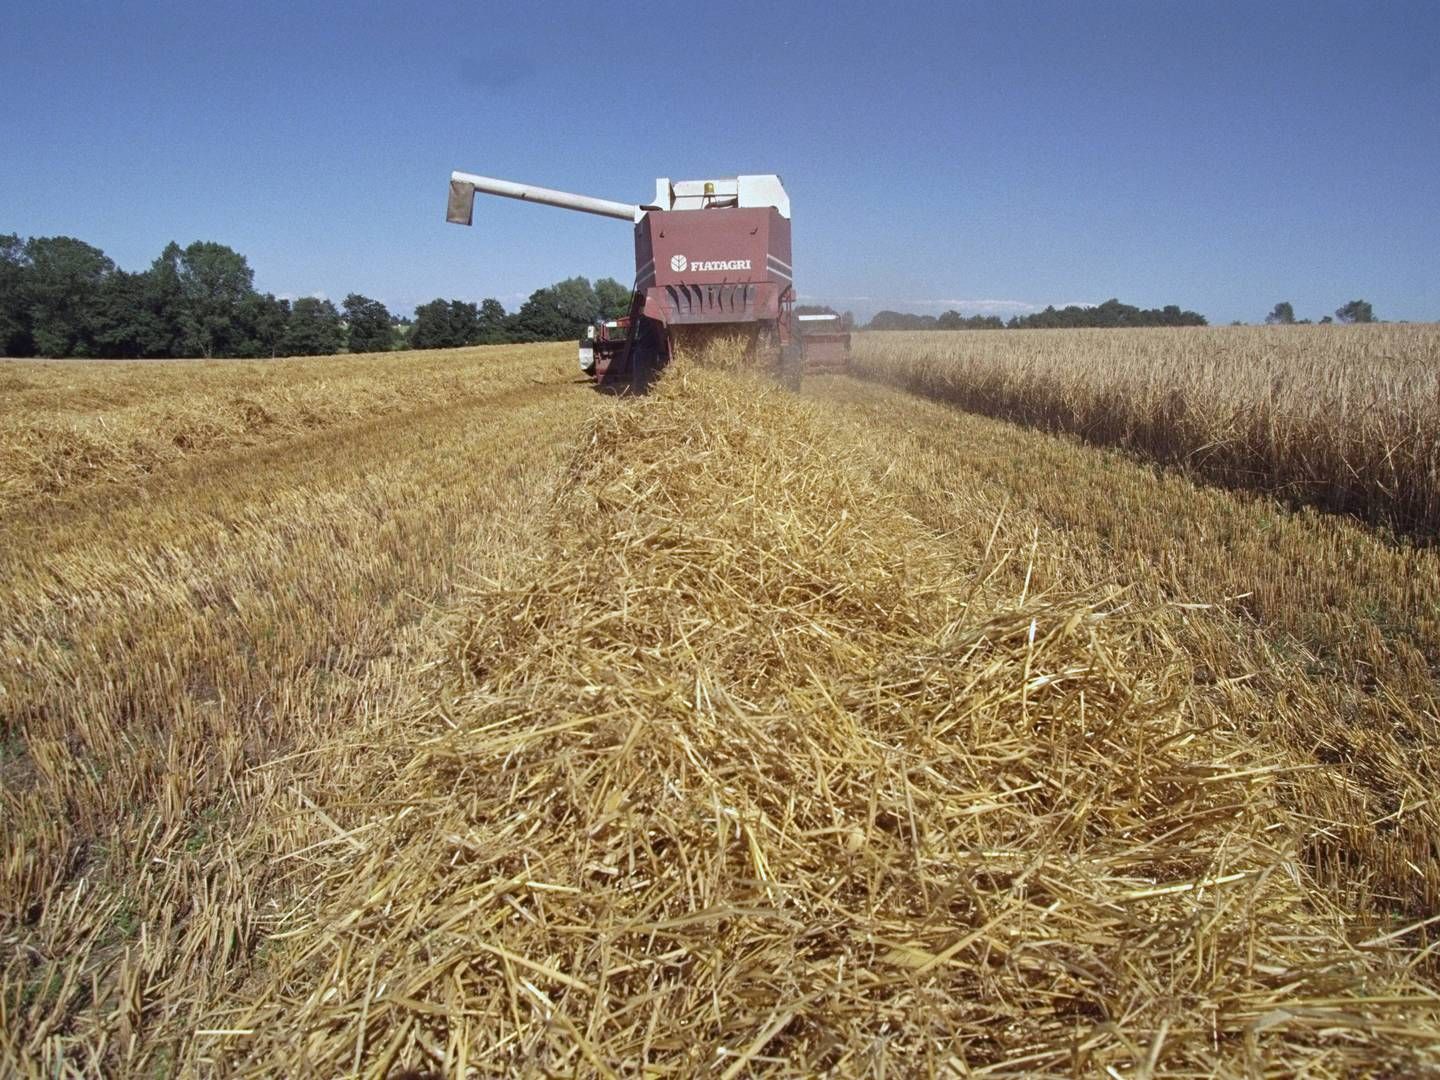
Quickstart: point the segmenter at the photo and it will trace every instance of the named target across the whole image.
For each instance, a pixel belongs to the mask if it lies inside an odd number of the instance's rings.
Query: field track
[[[1129,458],[854,379],[816,379],[798,401],[705,372],[641,405],[604,399],[574,382],[568,345],[426,359],[420,392],[365,389],[363,408],[313,366],[236,393],[218,368],[212,398],[149,407],[166,368],[112,393],[97,376],[85,415],[29,367],[0,368],[46,401],[0,421],[31,457],[5,475],[0,517],[0,826],[0,1065],[34,1074],[226,1070],[382,1075],[401,1068],[628,1074],[646,1064],[673,1071],[957,1072],[986,1065],[1047,1072],[1411,1069],[1440,1063],[1440,982],[1425,921],[1440,909],[1437,785],[1440,552],[1396,544],[1362,524],[1157,472]],[[161,438],[177,416],[196,423],[186,447]]]

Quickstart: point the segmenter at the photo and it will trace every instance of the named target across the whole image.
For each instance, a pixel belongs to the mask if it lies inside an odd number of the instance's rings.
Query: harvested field
[[[205,1002],[243,976],[276,920],[300,862],[289,853],[328,835],[288,768],[368,713],[387,713],[414,691],[414,675],[436,638],[437,607],[519,545],[588,404],[572,385],[571,349],[548,347],[494,355],[484,350],[450,354],[437,378],[466,387],[455,403],[328,427],[283,441],[222,449],[133,481],[96,484],[86,499],[34,504],[0,516],[0,742],[3,1008],[0,1053],[8,1064],[53,1076],[66,1062],[78,1072],[164,1070],[176,1053],[168,1035],[203,1027]],[[199,365],[145,369],[181,384]],[[293,364],[309,379],[325,376],[328,359]]]
[[[1163,464],[1179,466],[1199,477],[1363,517],[1430,540],[1440,531],[1440,325],[1242,327],[1173,329],[864,334],[857,341],[857,373],[987,415],[1138,452]]]
[[[1440,559],[1351,520],[1205,487],[1130,459],[850,379],[815,380],[800,400],[739,374],[680,366],[644,401],[612,401],[568,384],[568,348],[452,360],[515,388],[155,468],[142,477],[6,515],[3,666],[5,878],[0,879],[0,1055],[23,1072],[324,1074],[673,1073],[1410,1073],[1440,1066],[1440,1002],[1431,923],[1440,902],[1435,792]]]
[[[96,485],[132,482],[165,467],[246,446],[275,445],[316,430],[469,401],[527,385],[543,375],[557,377],[553,364],[536,365],[534,351],[501,346],[468,350],[469,360],[458,363],[453,350],[302,359],[157,363],[8,363],[0,368],[0,511]]]

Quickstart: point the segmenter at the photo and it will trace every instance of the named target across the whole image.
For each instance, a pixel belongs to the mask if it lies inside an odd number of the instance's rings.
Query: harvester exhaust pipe
[[[521,183],[456,171],[452,173],[446,220],[453,224],[472,225],[474,194],[479,192],[635,222],[639,221],[646,208],[633,204],[628,204]]]

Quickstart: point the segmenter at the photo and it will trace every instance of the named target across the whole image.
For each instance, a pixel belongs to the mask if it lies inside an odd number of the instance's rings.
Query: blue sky
[[[653,178],[780,172],[792,197],[799,293],[865,314],[880,308],[1015,312],[1050,303],[1118,298],[1145,306],[1177,302],[1219,321],[1257,321],[1281,298],[1316,319],[1350,298],[1369,298],[1382,319],[1440,319],[1440,3],[1013,3],[407,4],[8,3],[0,10],[0,232],[82,237],[131,270],[147,266],[167,241],[220,240],[247,255],[260,288],[284,295],[367,293],[404,312],[433,297],[498,298],[511,310],[533,289],[567,275],[633,277],[628,230],[624,223],[482,197],[472,230],[443,223],[448,173],[457,168],[636,202],[653,194]]]

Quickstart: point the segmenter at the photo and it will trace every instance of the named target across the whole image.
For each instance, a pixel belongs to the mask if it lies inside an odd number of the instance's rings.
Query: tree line
[[[1376,321],[1372,304],[1362,299],[1348,301],[1335,310],[1333,320],[1331,315],[1325,315],[1319,320],[1319,324],[1329,324],[1337,319],[1342,323],[1371,323]],[[1275,305],[1265,319],[1267,325],[1309,325],[1312,319],[1297,319],[1292,302],[1282,301]]]
[[[1160,308],[1142,309],[1113,298],[1094,306],[1069,305],[1058,309],[1052,305],[1032,314],[1012,316],[1008,321],[994,315],[976,315],[967,317],[954,310],[948,310],[938,316],[907,313],[885,310],[876,313],[865,327],[872,330],[965,330],[1113,328],[1180,326],[1206,326],[1208,320],[1201,314],[1171,304]]]
[[[392,314],[383,302],[353,292],[338,306],[324,297],[302,297],[292,301],[256,291],[246,257],[221,243],[198,241],[183,248],[172,241],[145,271],[121,270],[101,249],[71,237],[30,237],[0,234],[0,355],[13,357],[178,358],[248,358],[577,339],[594,319],[617,317],[630,309],[631,290],[613,279],[570,278],[535,291],[516,312],[510,313],[494,298],[477,303],[440,299],[418,306],[413,318]]]

